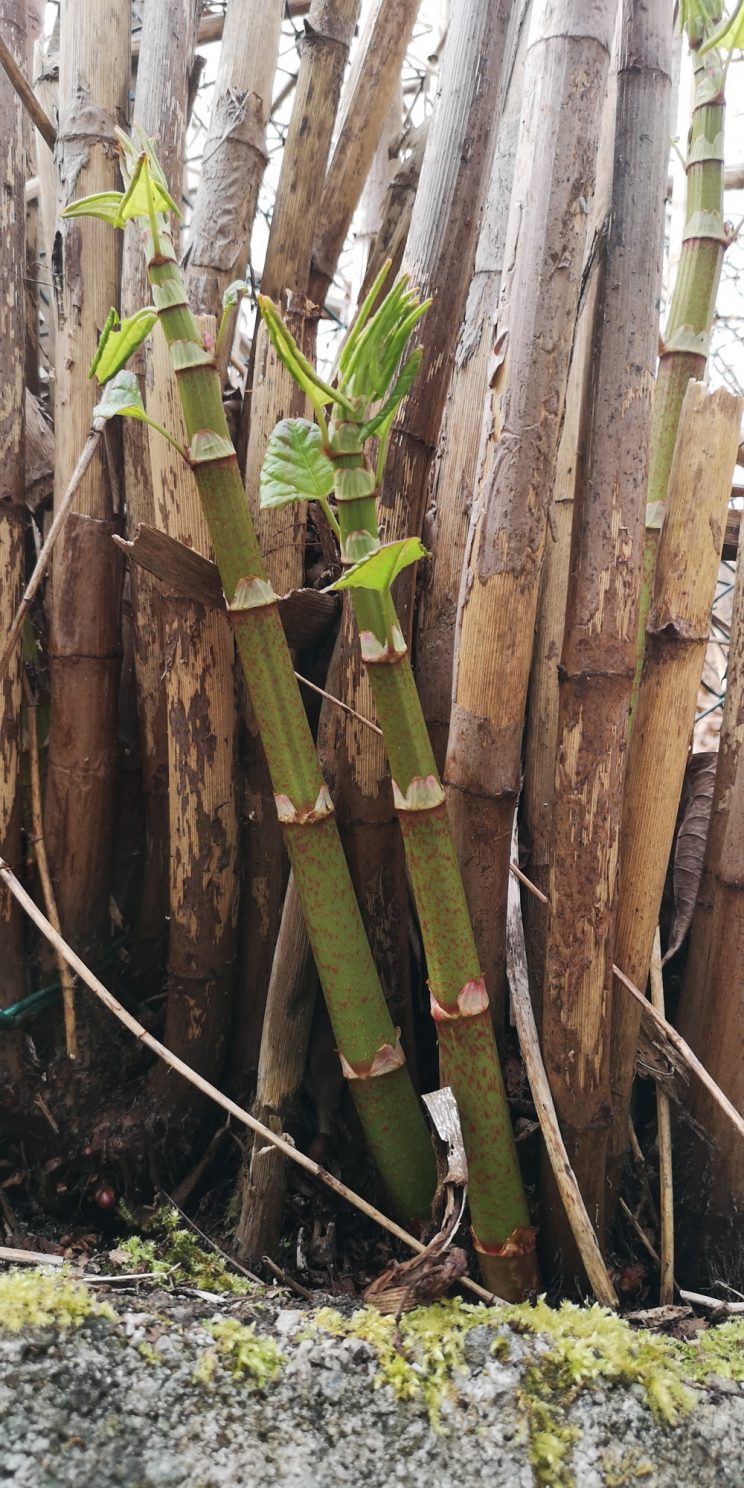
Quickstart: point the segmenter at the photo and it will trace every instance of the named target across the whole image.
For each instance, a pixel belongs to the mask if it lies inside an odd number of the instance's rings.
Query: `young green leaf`
[[[407,567],[431,555],[417,536],[383,545],[348,569],[344,575],[327,588],[332,591],[359,588],[367,589],[382,593],[388,591],[398,574]]]
[[[333,487],[334,474],[332,463],[323,452],[321,432],[317,425],[303,419],[284,419],[276,426],[269,439],[260,475],[260,501],[263,508],[275,508],[294,502],[308,500],[325,501]]]
[[[395,383],[389,396],[377,414],[361,428],[360,437],[363,442],[376,433],[393,417],[399,405],[410,389],[419,371],[423,355],[423,348],[417,347],[404,365]]]
[[[86,196],[68,205],[62,212],[62,217],[66,219],[81,217],[94,217],[106,221],[109,225],[117,227],[122,225],[119,220],[119,212],[123,197],[123,193],[114,191],[108,191]]]
[[[223,309],[227,310],[235,307],[242,296],[252,293],[251,292],[251,285],[246,280],[238,279],[231,282],[223,293],[222,302]]]
[[[111,311],[100,337],[96,353],[89,368],[89,377],[96,375],[100,384],[105,384],[124,366],[129,358],[150,332],[157,319],[157,311],[152,307],[144,307],[119,324],[119,317],[115,310]]]
[[[142,153],[138,157],[125,193],[120,204],[117,225],[122,227],[125,221],[149,217],[151,209],[159,213],[173,212],[177,217],[181,216],[180,211],[170,194],[152,170],[148,153]]]
[[[715,48],[725,52],[731,52],[735,50],[744,50],[744,5],[743,0],[739,0],[730,16],[724,18],[721,23],[705,41],[700,48],[701,55]],[[716,8],[720,10],[719,4]]]
[[[188,461],[188,454],[166,429],[148,416],[144,407],[136,374],[126,370],[121,370],[106,384],[101,400],[93,409],[92,420],[107,421],[114,417],[130,417],[147,424],[158,432]]]

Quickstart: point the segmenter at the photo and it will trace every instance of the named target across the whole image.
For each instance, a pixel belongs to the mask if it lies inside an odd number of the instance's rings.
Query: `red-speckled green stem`
[[[390,594],[355,588],[350,591],[370,681],[392,773],[395,804],[400,820],[408,869],[425,947],[433,1016],[436,1022],[444,1080],[451,1086],[458,1105],[468,1163],[471,1221],[484,1281],[502,1296],[520,1297],[537,1284],[534,1245],[490,1015],[441,784],[406,649]],[[344,555],[348,561],[379,541],[373,479],[360,446],[354,454],[354,424],[331,422],[329,454],[334,463],[334,487]],[[368,474],[368,493],[359,496],[362,469]]]
[[[428,1217],[435,1179],[431,1144],[373,962],[327,792],[320,771],[274,595],[267,578],[225,418],[213,348],[205,346],[187,301],[184,283],[167,232],[159,232],[159,253],[149,258],[148,269],[154,302],[170,349],[189,440],[189,453],[230,612],[316,963],[342,1061],[368,1143],[397,1211],[411,1219]]]
[[[681,409],[688,381],[705,376],[717,291],[725,249],[730,241],[723,218],[724,160],[725,75],[720,53],[714,49],[702,56],[693,46],[695,92],[686,173],[687,180],[685,222],[678,270],[661,350],[653,403],[646,531],[637,637],[636,672],[630,712],[634,712],[644,657],[646,628],[652,598],[656,557]],[[711,35],[716,26],[711,22],[706,34]]]

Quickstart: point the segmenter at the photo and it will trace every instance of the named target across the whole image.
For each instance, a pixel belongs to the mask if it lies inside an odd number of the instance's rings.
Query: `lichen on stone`
[[[0,1328],[10,1332],[18,1332],[27,1327],[77,1328],[89,1318],[94,1317],[117,1321],[117,1315],[107,1303],[99,1301],[83,1283],[62,1270],[12,1268],[0,1275]]]

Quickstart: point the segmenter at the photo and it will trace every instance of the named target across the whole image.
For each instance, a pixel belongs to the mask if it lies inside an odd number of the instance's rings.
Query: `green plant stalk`
[[[468,1163],[469,1197],[473,1233],[485,1282],[502,1296],[522,1295],[536,1284],[534,1241],[519,1168],[493,1030],[442,787],[391,593],[354,588],[351,597],[361,638],[362,654],[368,672],[393,778],[395,803],[400,819],[408,869],[424,942],[444,1079],[451,1086],[458,1105]],[[331,420],[326,452],[334,464],[334,488],[344,559],[357,558],[379,545],[375,492],[376,477],[365,461],[361,422]]]
[[[225,418],[213,347],[205,346],[188,302],[184,282],[164,218],[158,217],[158,253],[152,253],[152,234],[148,234],[148,275],[159,320],[170,349],[190,444],[189,455],[235,630],[237,644],[261,736],[313,952],[342,1062],[369,1146],[397,1211],[413,1220],[428,1217],[436,1177],[431,1144],[373,962],[330,802],[320,771],[273,591],[269,585]]]
[[[714,48],[701,56],[699,48],[715,29],[718,21],[709,21],[699,38],[689,40],[694,59],[695,92],[687,161],[685,222],[679,265],[661,349],[653,402],[647,511],[636,650],[636,669],[630,711],[631,720],[635,709],[645,651],[646,628],[652,600],[657,551],[681,409],[688,382],[705,374],[723,256],[731,240],[723,216],[724,166],[725,67],[720,52]]]

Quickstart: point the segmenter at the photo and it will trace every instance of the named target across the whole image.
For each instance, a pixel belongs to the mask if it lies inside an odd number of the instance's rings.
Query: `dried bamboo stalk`
[[[457,343],[423,530],[424,541],[434,560],[424,576],[424,583],[417,607],[415,641],[417,683],[438,767],[444,769],[450,716],[455,622],[482,427],[482,408],[495,367],[494,326],[502,276],[504,247],[522,101],[522,80],[531,0],[523,0],[514,8],[506,44],[503,79],[504,105],[499,123],[492,169],[466,305]]]
[[[45,803],[45,836],[61,920],[68,936],[86,948],[107,931],[117,745],[116,719],[119,664],[119,558],[111,539],[114,529],[112,492],[100,445],[77,492],[54,553],[50,640],[51,717]],[[60,210],[75,196],[118,187],[118,156],[114,127],[126,121],[129,78],[129,17],[117,0],[67,0],[61,30],[60,73],[60,119],[57,143]],[[119,251],[112,233],[100,222],[85,232],[77,220],[63,223],[55,240],[61,283],[56,351],[55,504],[60,501],[89,430],[95,392],[86,372],[99,330],[119,296]]]
[[[468,536],[467,564],[458,611],[452,715],[445,773],[450,811],[461,859],[480,959],[499,1016],[512,819],[520,783],[521,743],[548,509],[553,486],[583,262],[588,207],[593,194],[602,99],[605,91],[615,7],[604,0],[588,9],[580,0],[543,0],[534,13],[525,64],[524,91],[531,107],[523,114],[510,209],[497,337],[503,354],[486,405],[484,450]]]
[[[618,883],[618,850],[626,756],[627,721],[633,680],[648,470],[653,383],[657,346],[656,310],[661,289],[671,58],[672,21],[665,0],[626,0],[618,59],[612,199],[598,293],[599,312],[592,337],[588,421],[575,503],[566,618],[559,673],[559,705],[548,890],[551,908],[542,1011],[542,1040],[548,1074],[570,1160],[600,1240],[604,1241],[605,1165],[610,1123],[609,1041],[614,925]],[[582,1264],[560,1215],[549,1214],[545,1239],[568,1267]]]
[[[25,478],[24,441],[25,255],[23,118],[20,104],[7,73],[0,70],[0,138],[3,142],[0,172],[0,278],[4,287],[0,299],[0,386],[3,390],[0,406],[0,635],[6,635],[21,598],[24,567],[24,512]],[[0,851],[17,869],[22,859],[20,773],[21,685],[20,660],[16,655],[4,675],[0,672]],[[0,1006],[11,1006],[24,992],[22,926],[10,895],[0,894]],[[25,51],[24,11],[12,0],[0,0],[0,27],[14,58],[23,59]]]
[[[27,717],[29,734],[29,769],[31,789],[31,828],[29,839],[33,847],[45,905],[50,922],[57,933],[61,935],[61,926],[49,870],[43,831],[43,816],[38,734],[37,703],[29,686],[26,690]],[[56,951],[55,956],[62,990],[63,1000],[66,1052],[70,1059],[76,1059],[78,1052],[73,980],[66,961],[60,953]]]
[[[630,739],[620,841],[621,878],[614,947],[615,961],[638,988],[646,985],[693,722],[724,531],[731,478],[736,459],[742,402],[723,389],[710,394],[701,383],[689,382],[685,395],[657,559],[654,595],[647,631],[646,657]],[[632,1001],[615,997],[612,1018],[611,1081],[614,1113],[610,1149],[614,1180],[619,1173],[625,1151],[640,1015]]]
[[[134,941],[134,955],[152,974],[163,962],[167,929],[165,910],[168,891],[168,756],[163,675],[164,660],[159,590],[149,575],[134,564],[130,572],[134,658],[145,827],[145,853],[142,868],[142,888]],[[198,0],[162,0],[144,9],[134,105],[134,119],[157,142],[166,178],[177,183],[183,171],[188,86],[201,8]],[[127,536],[133,538],[140,524],[155,522],[155,504],[147,427],[136,420],[127,420],[122,427]],[[150,294],[141,246],[133,234],[124,238],[121,304],[122,315],[127,316],[149,302]],[[129,368],[138,374],[145,407],[152,384],[150,343],[144,343],[130,360]]]
[[[254,1106],[255,1114],[267,1126],[281,1134],[303,1079],[316,998],[317,976],[294,880],[290,875],[268,992]],[[236,1233],[236,1243],[240,1259],[260,1258],[266,1252],[273,1254],[280,1236],[284,1202],[286,1160],[278,1150],[254,1143],[241,1197],[241,1210]]]
[[[335,273],[339,257],[384,127],[384,122],[400,80],[401,66],[419,8],[419,0],[376,0],[368,12],[351,71],[341,100],[335,141],[324,184],[313,245],[309,292],[311,298],[322,304]]]
[[[185,261],[188,289],[196,312],[220,314],[223,293],[230,282],[245,275],[259,190],[267,159],[266,130],[278,52],[283,7],[280,0],[231,0],[226,13],[212,113]],[[223,375],[229,353],[231,336],[224,338]]]
[[[737,565],[727,679],[715,789],[703,871],[693,923],[678,1019],[679,1030],[734,1106],[744,1112],[742,1041],[744,1037],[744,564],[744,555],[740,546]],[[690,1111],[712,1138],[711,1150],[693,1140],[689,1142],[689,1183],[697,1205],[701,1192],[708,1201],[696,1240],[699,1258],[709,1255],[718,1264],[735,1255],[736,1233],[744,1206],[744,1142],[730,1142],[728,1123],[703,1089],[691,1090]]]
[[[391,180],[383,205],[380,227],[371,248],[358,298],[358,303],[363,303],[386,261],[391,262],[390,283],[397,278],[405,249],[428,136],[429,121],[427,118],[406,141],[409,153]]]
[[[657,1085],[656,1094],[659,1161],[660,1217],[660,1283],[659,1306],[672,1305],[674,1298],[674,1218],[672,1150],[670,1108],[669,1097],[661,1086]],[[651,1001],[656,1010],[663,1016],[665,1012],[665,1006],[660,934],[657,925],[650,970]]]
[[[162,597],[165,705],[168,752],[169,861],[167,991],[165,1041],[205,1075],[219,1077],[226,1051],[236,968],[238,928],[237,827],[235,768],[234,642],[227,615],[165,591]],[[150,454],[157,521],[165,533],[211,559],[212,547],[194,475],[162,435],[150,428]],[[157,327],[152,344],[153,385],[147,398],[150,415],[185,445],[187,440],[177,384],[165,338]],[[155,1081],[160,1112],[166,1103],[171,1121],[183,1100],[192,1101],[191,1092],[181,1083],[164,1078]],[[215,339],[216,320],[203,316],[198,323],[204,337]]]
[[[618,1299],[602,1257],[601,1251],[561,1134],[558,1118],[542,1058],[531,998],[519,889],[513,877],[509,884],[506,947],[507,963],[512,1009],[520,1046],[548,1157],[565,1213],[597,1301],[602,1305],[617,1308]]]
[[[0,36],[0,63],[7,78],[42,138],[50,151],[54,151],[57,136],[55,127],[41,106],[23,69],[17,60],[10,46]]]

